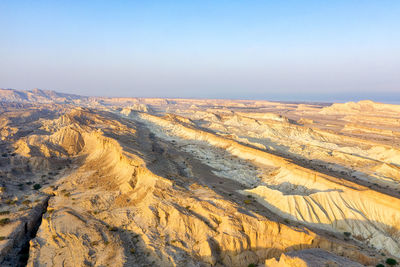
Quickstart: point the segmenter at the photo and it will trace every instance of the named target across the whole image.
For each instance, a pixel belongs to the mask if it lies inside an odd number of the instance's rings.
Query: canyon
[[[391,259],[400,260],[400,106],[373,102],[368,100],[348,103],[282,102],[259,100],[188,99],[87,97],[37,89],[29,91],[0,88],[0,266],[375,266]]]

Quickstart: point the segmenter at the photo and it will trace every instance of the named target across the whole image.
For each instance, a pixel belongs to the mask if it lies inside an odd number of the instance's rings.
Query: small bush
[[[251,200],[247,199],[243,201],[245,202],[243,203],[247,204],[251,204]]]
[[[64,196],[67,197],[71,196],[71,193],[69,192],[67,193],[65,193]]]
[[[135,253],[135,249],[133,248],[131,248],[130,251],[133,255]]]
[[[351,235],[351,233],[349,232],[344,232],[344,234],[346,237],[350,237]]]
[[[97,241],[93,241],[89,244],[91,244],[91,246],[96,246],[100,243]]]
[[[9,218],[2,218],[4,219],[0,219],[0,226],[3,226],[10,223],[11,222]]]
[[[11,200],[9,199],[4,202],[4,203],[8,205],[14,205],[16,202],[16,200]]]
[[[256,267],[256,264],[252,263],[247,266],[249,267]]]
[[[28,205],[32,202],[29,200],[24,200],[22,203],[23,204]]]
[[[118,228],[114,226],[110,227],[112,226],[108,227],[109,230],[114,232],[118,231]]]
[[[33,187],[34,190],[39,190],[41,187],[41,185],[39,184],[35,184]]]
[[[385,260],[386,264],[387,264],[391,266],[397,265],[398,263],[395,259],[389,258],[387,260],[386,258],[386,262]]]
[[[0,211],[0,215],[6,215],[10,214],[10,211]]]
[[[7,238],[4,236],[0,236],[0,241],[5,240]]]
[[[376,267],[386,267],[382,264],[377,264]]]

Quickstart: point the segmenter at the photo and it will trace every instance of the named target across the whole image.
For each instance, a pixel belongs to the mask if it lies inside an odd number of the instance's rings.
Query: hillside
[[[375,266],[389,258],[400,259],[400,154],[397,106],[364,102],[355,104],[291,103],[249,100],[212,100],[120,98],[90,98],[39,90],[26,91],[0,90],[0,266],[363,266]],[[373,125],[365,116],[375,117]]]

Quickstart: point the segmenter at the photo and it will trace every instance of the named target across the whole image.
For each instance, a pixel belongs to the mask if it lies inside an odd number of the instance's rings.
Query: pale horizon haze
[[[212,98],[243,99],[261,99],[295,101],[353,101],[368,99],[384,102],[400,102],[400,1],[394,1],[212,1],[15,1],[5,0],[0,2],[2,22],[0,28],[0,88],[30,89],[37,88],[90,96]]]

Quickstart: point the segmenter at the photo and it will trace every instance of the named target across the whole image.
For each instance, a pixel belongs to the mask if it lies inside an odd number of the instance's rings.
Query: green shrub
[[[7,199],[9,200],[5,200],[4,203],[8,205],[14,205],[16,202],[16,200],[15,200]]]
[[[10,211],[0,211],[0,215],[5,215],[10,214]]]
[[[398,263],[395,259],[389,258],[387,259],[386,260],[386,264],[387,264],[391,266],[397,265]]]
[[[344,234],[346,237],[350,237],[351,235],[351,233],[349,232],[344,232]]]
[[[376,267],[386,267],[382,264],[377,264]]]
[[[256,267],[256,264],[252,263],[247,266],[249,267]]]
[[[34,190],[39,190],[41,187],[41,185],[39,184],[35,184],[33,187]]]
[[[4,236],[0,236],[0,241],[5,240],[7,238]]]
[[[10,223],[10,219],[8,218],[2,218],[4,219],[0,219],[0,226],[2,226]]]
[[[114,226],[111,227],[110,225],[108,228],[109,230],[114,232],[118,231],[118,228]]]

